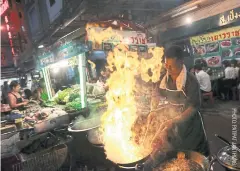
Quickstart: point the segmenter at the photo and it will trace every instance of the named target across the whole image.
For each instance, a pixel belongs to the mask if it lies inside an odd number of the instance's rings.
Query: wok
[[[231,143],[229,141],[222,137],[216,134],[215,135],[215,136],[225,143],[228,146],[221,148],[217,154],[211,162],[210,165],[212,165],[216,162],[220,163],[220,164],[228,170],[235,171],[240,170],[240,144],[236,144],[236,146],[234,150],[233,147]],[[232,159],[233,153],[233,152],[237,154],[236,155],[235,157],[238,157],[234,163]]]
[[[180,152],[186,153],[185,154],[185,158],[191,162],[191,170],[195,169],[195,171],[207,171],[210,166],[210,162],[209,162],[208,158],[201,154],[197,152],[184,150],[175,150],[167,152],[158,151],[137,162],[123,165],[119,165],[120,168],[129,169],[140,170],[147,171],[151,171],[157,168],[162,167],[167,163],[177,158],[177,154]]]

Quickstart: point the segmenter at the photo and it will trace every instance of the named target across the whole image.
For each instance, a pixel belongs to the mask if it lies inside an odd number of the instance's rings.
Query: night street
[[[240,0],[0,0],[1,60],[0,78],[1,120],[1,171],[159,171],[209,171],[210,158],[215,162],[211,171],[240,170],[240,111]]]

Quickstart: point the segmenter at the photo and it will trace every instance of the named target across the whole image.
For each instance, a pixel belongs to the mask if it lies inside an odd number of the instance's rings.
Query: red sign
[[[14,11],[12,13],[11,11],[10,18],[11,23],[12,21],[13,26],[16,31],[20,31],[21,27],[21,23],[20,19],[18,15],[18,12]]]
[[[13,46],[12,35],[10,31],[11,31],[10,28],[9,23],[8,25],[8,21],[9,21],[7,16],[5,16],[5,20],[7,28],[8,34],[8,36],[10,43],[12,53],[13,57],[15,55],[15,51]]]
[[[2,15],[9,7],[9,5],[8,0],[4,0],[6,1],[2,1],[0,8],[0,15]]]
[[[141,34],[137,34],[137,37],[134,36],[130,37],[132,41],[130,42],[133,44],[146,44],[147,42],[146,37]]]

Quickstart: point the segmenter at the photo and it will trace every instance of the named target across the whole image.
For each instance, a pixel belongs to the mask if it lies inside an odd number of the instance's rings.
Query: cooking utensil
[[[118,165],[120,168],[129,169],[141,170],[142,169],[145,162],[149,159],[150,155],[148,155],[142,159],[135,162],[123,164],[118,164]]]
[[[177,158],[177,154],[180,152],[182,152],[185,154],[185,158],[191,162],[191,165],[188,167],[191,167],[190,170],[203,171],[207,171],[210,165],[209,164],[209,160],[203,155],[197,152],[191,151],[182,150],[184,151],[173,150],[175,151],[164,152],[158,151],[153,154],[150,155],[141,160],[134,163],[127,164],[123,165],[119,165],[119,167],[127,169],[133,169],[138,170],[151,171],[157,168],[161,168],[162,167],[173,160]]]
[[[219,151],[212,161],[211,160],[210,166],[214,164],[216,162],[220,163],[220,164],[228,170],[235,171],[240,170],[240,149],[239,151],[240,146],[239,144],[234,147],[229,141],[222,137],[216,134],[215,135],[215,136],[228,145],[226,146],[219,150]],[[239,158],[236,158],[237,157]]]
[[[231,145],[231,143],[224,138],[220,136],[217,134],[214,135],[218,138],[223,142],[228,145]]]
[[[228,145],[232,145],[230,142],[221,136],[220,136],[217,134],[214,135],[226,144]],[[236,146],[236,150],[240,153],[240,149],[237,147]]]
[[[101,138],[103,138],[98,136],[101,136],[101,132],[99,132],[99,127],[96,128],[92,129],[88,131],[86,136],[89,142],[95,147],[99,148],[103,148],[104,146]]]
[[[81,132],[86,131],[99,127],[101,124],[101,116],[96,116],[88,119],[86,119],[80,120],[82,119],[76,120],[76,121],[69,124],[68,131],[71,132]]]

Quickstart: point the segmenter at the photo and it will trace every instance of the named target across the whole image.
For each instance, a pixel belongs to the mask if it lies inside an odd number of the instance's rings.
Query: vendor
[[[44,100],[42,98],[43,90],[40,85],[39,87],[34,90],[33,95],[33,99],[39,101],[41,104]]]
[[[20,92],[20,88],[21,88],[19,83],[16,81],[12,81],[10,85],[10,87],[11,91],[8,94],[9,104],[12,109],[24,110],[24,106],[28,104],[28,101],[23,99],[19,92]]]
[[[200,90],[198,82],[196,78],[191,74],[187,71],[185,66],[183,63],[183,52],[180,46],[171,46],[165,50],[165,66],[167,71],[165,75],[161,81],[156,85],[153,97],[158,97],[157,101],[158,103],[157,107],[168,107],[175,111],[176,116],[169,120],[164,123],[161,127],[163,128],[161,132],[158,133],[158,138],[155,139],[152,145],[156,150],[190,150],[199,152],[207,156],[209,155],[209,149],[200,113],[198,112],[200,105]]]

